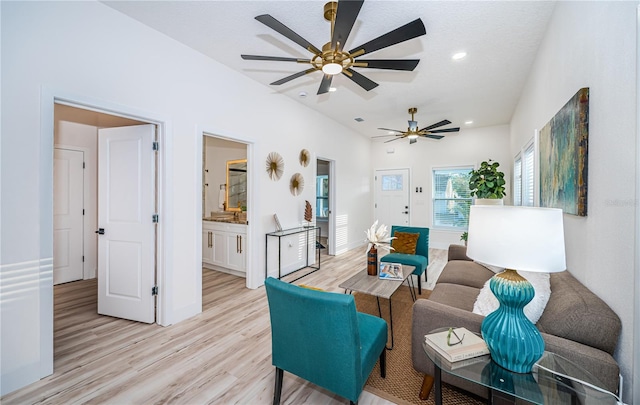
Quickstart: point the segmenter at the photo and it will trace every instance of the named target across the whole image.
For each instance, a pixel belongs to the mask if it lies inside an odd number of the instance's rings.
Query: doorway
[[[409,202],[410,196],[409,169],[390,169],[386,170],[376,170],[374,176],[374,199],[375,203],[374,208],[375,219],[379,220],[379,224],[383,224],[389,227],[394,225],[407,226],[410,224],[410,209]]]
[[[148,323],[156,322],[155,298],[151,294],[156,281],[156,228],[152,223],[152,212],[157,212],[156,189],[156,158],[152,149],[156,134],[156,125],[128,118],[87,109],[73,105],[54,103],[54,238],[54,284],[99,278],[98,313]],[[143,152],[145,141],[149,149]],[[131,241],[132,235],[141,240]],[[130,281],[128,274],[136,275]],[[146,190],[139,189],[146,183]],[[141,265],[132,267],[133,262]]]
[[[320,242],[322,246],[321,252],[331,255],[335,255],[336,244],[335,229],[335,201],[336,197],[335,176],[335,161],[328,159],[318,157],[316,161],[316,202],[315,206],[316,218],[316,224],[321,228],[321,238]]]

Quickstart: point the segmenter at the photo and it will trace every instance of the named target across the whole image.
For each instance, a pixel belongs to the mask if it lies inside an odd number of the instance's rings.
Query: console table
[[[449,362],[427,343],[423,340],[423,348],[426,354],[434,362],[434,392],[436,405],[442,405],[441,375],[442,371],[489,388],[489,403],[497,402],[502,403],[514,403],[518,400],[523,400],[533,404],[543,405],[550,403],[614,405],[618,403],[614,395],[599,387],[603,386],[596,377],[568,360],[557,354],[545,351],[543,355],[534,366],[531,373],[517,373],[506,370],[491,360],[490,354],[457,362]],[[438,332],[449,328],[439,328],[429,333]]]
[[[268,262],[269,242],[270,238],[278,238],[278,279],[282,278],[281,269],[281,256],[282,250],[281,248],[282,238],[299,234],[305,234],[305,250],[306,254],[305,259],[305,265],[286,274],[284,276],[291,274],[306,268],[311,268],[313,270],[295,279],[290,281],[291,282],[295,281],[312,273],[320,269],[320,248],[319,243],[321,235],[321,228],[318,226],[302,226],[302,227],[287,229],[266,234],[265,241],[265,278],[268,277]],[[309,243],[315,243],[315,255],[317,259],[317,265],[310,263],[309,250]],[[310,241],[310,234],[316,236]]]

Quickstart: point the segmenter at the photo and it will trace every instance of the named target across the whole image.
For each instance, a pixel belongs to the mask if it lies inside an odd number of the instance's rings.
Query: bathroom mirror
[[[226,199],[225,197],[227,211],[246,211],[247,207],[247,160],[245,159],[227,161],[226,168]]]

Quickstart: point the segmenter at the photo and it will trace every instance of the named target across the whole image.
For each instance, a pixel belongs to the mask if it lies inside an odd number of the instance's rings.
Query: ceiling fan
[[[377,128],[381,130],[397,132],[397,134],[382,135],[373,137],[373,138],[377,138],[389,136],[395,136],[395,138],[384,142],[385,143],[401,139],[408,138],[410,142],[408,143],[412,144],[417,142],[417,138],[421,136],[426,138],[439,139],[443,138],[443,135],[433,135],[439,133],[444,133],[457,132],[461,129],[459,127],[443,129],[434,129],[452,123],[448,120],[443,120],[418,130],[418,123],[414,119],[414,114],[417,113],[417,108],[413,107],[408,110],[409,114],[411,114],[411,120],[408,121],[409,126],[407,131],[396,130],[385,128]]]
[[[331,22],[331,40],[322,46],[322,51],[313,45],[269,14],[260,15],[254,18],[266,25],[309,51],[314,55],[309,59],[285,57],[250,55],[240,55],[244,60],[278,61],[302,63],[312,65],[307,69],[274,82],[270,85],[279,85],[316,71],[322,71],[324,74],[317,94],[323,94],[328,92],[334,75],[341,73],[363,88],[368,91],[379,85],[351,68],[369,68],[414,71],[420,59],[355,59],[361,56],[417,37],[426,34],[425,26],[419,18],[409,23],[348,51],[343,50],[345,44],[363,4],[364,0],[340,0],[326,3],[324,7],[324,18]]]

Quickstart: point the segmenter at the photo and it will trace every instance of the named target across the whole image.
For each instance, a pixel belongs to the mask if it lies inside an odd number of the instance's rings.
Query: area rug
[[[413,369],[411,357],[411,345],[412,301],[409,288],[403,285],[392,297],[392,303],[394,334],[394,348],[387,351],[387,369],[386,378],[380,378],[379,363],[374,368],[365,386],[365,390],[397,404],[405,404],[428,405],[435,404],[433,392],[429,395],[428,399],[423,401],[418,397],[423,381],[423,375]],[[484,404],[475,398],[466,395],[451,388],[448,384],[443,384],[443,403],[451,405]],[[375,297],[360,293],[355,293],[354,295],[358,311],[378,316],[378,308]],[[389,317],[389,309],[387,300],[380,299],[382,317],[388,321]],[[419,298],[427,298],[431,291],[423,290]],[[389,336],[388,345],[392,342]]]

